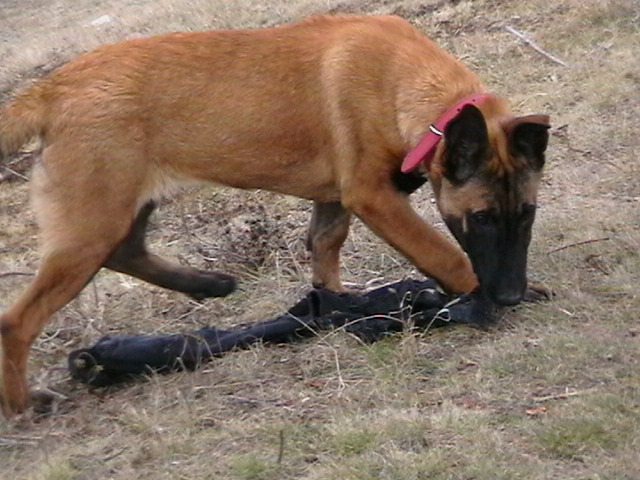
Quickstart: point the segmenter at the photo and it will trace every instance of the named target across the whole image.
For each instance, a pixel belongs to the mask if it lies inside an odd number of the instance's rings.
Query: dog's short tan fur
[[[396,17],[316,17],[287,26],[259,30],[169,34],[105,46],[79,57],[17,96],[0,114],[0,147],[4,155],[14,151],[32,136],[43,138],[43,154],[32,175],[33,201],[42,233],[42,260],[36,279],[2,317],[4,412],[10,415],[28,406],[26,371],[29,347],[54,312],[72,300],[102,265],[189,293],[190,280],[197,281],[205,272],[175,267],[146,252],[144,241],[148,201],[169,194],[184,181],[206,181],[247,189],[258,188],[301,197],[315,201],[310,234],[314,284],[339,291],[339,250],[347,234],[352,212],[385,240],[451,292],[469,292],[478,284],[467,256],[415,213],[405,195],[398,191],[391,180],[408,150],[418,142],[428,125],[458,99],[484,90],[476,76],[405,21]],[[493,96],[481,106],[494,145],[505,144],[504,122],[511,118],[507,102]],[[233,287],[223,275],[211,273],[207,280],[216,288],[202,296],[227,294]],[[443,186],[440,145],[429,175],[438,197]],[[511,168],[509,154],[502,146],[493,160],[496,172]]]

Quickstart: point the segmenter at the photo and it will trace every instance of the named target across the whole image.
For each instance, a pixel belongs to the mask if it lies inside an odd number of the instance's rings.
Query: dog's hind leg
[[[66,177],[67,183],[58,182],[63,173],[59,167],[62,162],[45,154],[33,176],[33,198],[42,232],[42,256],[36,276],[24,292],[0,318],[0,329],[2,348],[2,372],[3,394],[0,402],[3,413],[7,416],[24,411],[30,402],[26,373],[30,347],[49,320],[52,314],[72,300],[92,278],[127,232],[133,218],[135,201],[116,187],[110,190],[108,183],[90,182],[81,167],[77,168],[78,175]],[[94,192],[101,187],[105,193],[112,193],[111,202],[100,201]]]
[[[226,296],[235,289],[235,281],[233,277],[221,273],[204,271],[189,267],[172,264],[158,256],[148,252],[145,243],[145,237],[149,218],[155,207],[154,202],[147,202],[139,212],[126,238],[122,241],[105,262],[104,266],[113,270],[127,274],[165,288],[185,293],[196,299]]]
[[[340,202],[323,203],[314,201],[312,217],[307,238],[307,249],[310,250],[313,276],[312,281],[313,286],[317,288],[323,288],[334,291],[343,291],[344,289],[340,280],[340,250],[348,234],[351,218],[350,212],[343,208]]]
[[[96,245],[88,243],[70,244],[53,249],[43,257],[36,277],[23,294],[0,319],[0,331],[2,339],[2,355],[3,397],[0,401],[3,413],[7,416],[24,411],[29,403],[29,395],[26,377],[27,363],[30,346],[45,326],[52,314],[75,297],[98,270],[109,252],[107,244]]]

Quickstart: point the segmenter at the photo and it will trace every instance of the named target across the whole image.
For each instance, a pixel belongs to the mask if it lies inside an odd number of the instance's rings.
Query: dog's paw
[[[525,302],[541,302],[550,300],[555,297],[555,292],[549,287],[540,282],[533,281],[529,281],[529,284],[525,293],[523,300]]]
[[[18,406],[14,405],[9,406],[0,394],[0,407],[2,407],[2,412],[5,417],[15,423],[30,422],[36,417],[44,415],[57,414],[60,410],[60,406],[68,402],[68,397],[57,392],[47,389],[29,390],[29,394],[23,403]]]
[[[229,275],[217,272],[210,272],[200,270],[189,288],[188,295],[197,301],[201,301],[207,298],[214,297],[223,297],[228,295],[236,289],[237,285],[235,278]]]
[[[28,396],[14,396],[7,398],[0,390],[0,410],[5,418],[10,420],[21,418],[25,412],[29,410],[30,403]]]

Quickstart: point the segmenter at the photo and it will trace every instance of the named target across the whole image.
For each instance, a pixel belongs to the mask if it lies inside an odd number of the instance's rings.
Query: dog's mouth
[[[524,296],[524,292],[501,292],[488,297],[493,301],[493,302],[501,306],[513,306],[519,304],[523,300]]]
[[[525,296],[527,286],[526,273],[522,272],[517,274],[506,274],[498,270],[488,279],[477,273],[479,280],[479,286],[475,292],[482,295],[495,304],[501,306],[513,306],[521,303]]]

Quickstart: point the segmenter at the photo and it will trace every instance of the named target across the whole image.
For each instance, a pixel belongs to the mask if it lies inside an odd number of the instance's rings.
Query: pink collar
[[[448,123],[458,115],[464,106],[471,104],[480,104],[490,95],[486,94],[475,94],[464,98],[450,108],[432,124],[419,142],[405,157],[401,167],[402,173],[408,173],[418,167],[420,163],[424,162],[427,169],[429,168],[434,156],[437,145],[444,135],[444,131]]]

